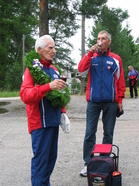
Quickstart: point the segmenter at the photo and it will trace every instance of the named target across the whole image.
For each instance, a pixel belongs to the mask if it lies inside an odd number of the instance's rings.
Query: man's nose
[[[56,50],[54,49],[53,48],[53,53],[56,54]]]

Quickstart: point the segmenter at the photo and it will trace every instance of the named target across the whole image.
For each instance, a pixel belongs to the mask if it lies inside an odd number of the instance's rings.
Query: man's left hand
[[[118,108],[120,109],[120,113],[121,112],[123,108],[123,104],[122,103],[118,103]]]

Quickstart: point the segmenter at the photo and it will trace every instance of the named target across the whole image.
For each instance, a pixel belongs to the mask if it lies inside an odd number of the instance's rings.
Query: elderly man
[[[43,66],[43,70],[46,74],[52,78],[52,81],[43,85],[36,84],[28,68],[26,68],[22,85],[21,84],[20,96],[22,100],[26,105],[26,108],[28,120],[28,129],[31,134],[32,143],[32,147],[34,156],[32,159],[31,170],[31,176],[32,186],[50,186],[50,176],[54,168],[57,156],[58,140],[59,127],[61,115],[61,112],[66,112],[64,108],[62,109],[58,107],[53,107],[52,103],[48,100],[46,96],[45,96],[47,92],[58,89],[59,90],[66,88],[66,84],[63,80],[59,79],[59,74],[56,68],[52,64],[53,58],[56,53],[54,41],[50,35],[44,35],[36,40],[35,47],[36,52],[40,55],[40,62]]]
[[[84,141],[83,153],[83,157],[85,164],[84,169],[80,173],[81,176],[87,176],[87,164],[91,159],[90,155],[93,148],[96,142],[96,134],[98,122],[101,110],[102,110],[102,118],[104,134],[103,139],[103,144],[112,144],[113,140],[113,136],[116,119],[117,107],[121,112],[123,107],[122,100],[125,95],[125,85],[123,67],[122,60],[118,55],[111,52],[109,46],[111,42],[111,35],[106,31],[104,30],[100,32],[99,31],[97,39],[97,44],[93,45],[87,55],[82,58],[78,66],[78,70],[82,75],[86,75],[88,72],[88,79],[86,91],[87,108],[86,131]]]

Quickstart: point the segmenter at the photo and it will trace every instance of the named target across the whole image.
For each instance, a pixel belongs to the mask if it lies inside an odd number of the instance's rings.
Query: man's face
[[[131,71],[134,69],[131,67],[128,68],[130,72]]]
[[[48,42],[47,40],[47,44],[45,48],[39,48],[39,50],[38,50],[41,57],[42,58],[47,60],[48,61],[52,61],[54,57],[55,53],[56,55],[55,45],[53,41],[49,40]]]
[[[109,39],[108,41],[107,34],[105,33],[101,34],[98,34],[97,43],[98,45],[101,40],[102,43],[100,48],[98,49],[103,52],[106,51],[107,51],[108,48],[111,42]]]

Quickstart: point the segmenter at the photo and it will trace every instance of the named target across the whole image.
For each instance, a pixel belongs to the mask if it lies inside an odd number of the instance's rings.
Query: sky
[[[123,24],[124,28],[127,22],[129,26],[129,29],[132,29],[131,34],[134,38],[134,40],[138,38],[136,37],[139,37],[139,21],[138,23],[139,15],[139,9],[137,4],[138,0],[108,0],[107,5],[109,7],[117,8],[121,8],[123,11],[127,10],[129,15],[129,18],[123,22]],[[79,29],[76,35],[71,38],[70,41],[73,44],[74,48],[71,54],[72,59],[74,59],[77,65],[77,66],[74,67],[77,68],[79,62],[81,58],[80,54],[81,44],[81,29]],[[90,31],[93,25],[93,20],[89,19],[91,20],[86,20],[86,28],[85,33],[86,37],[88,37],[90,33]]]

